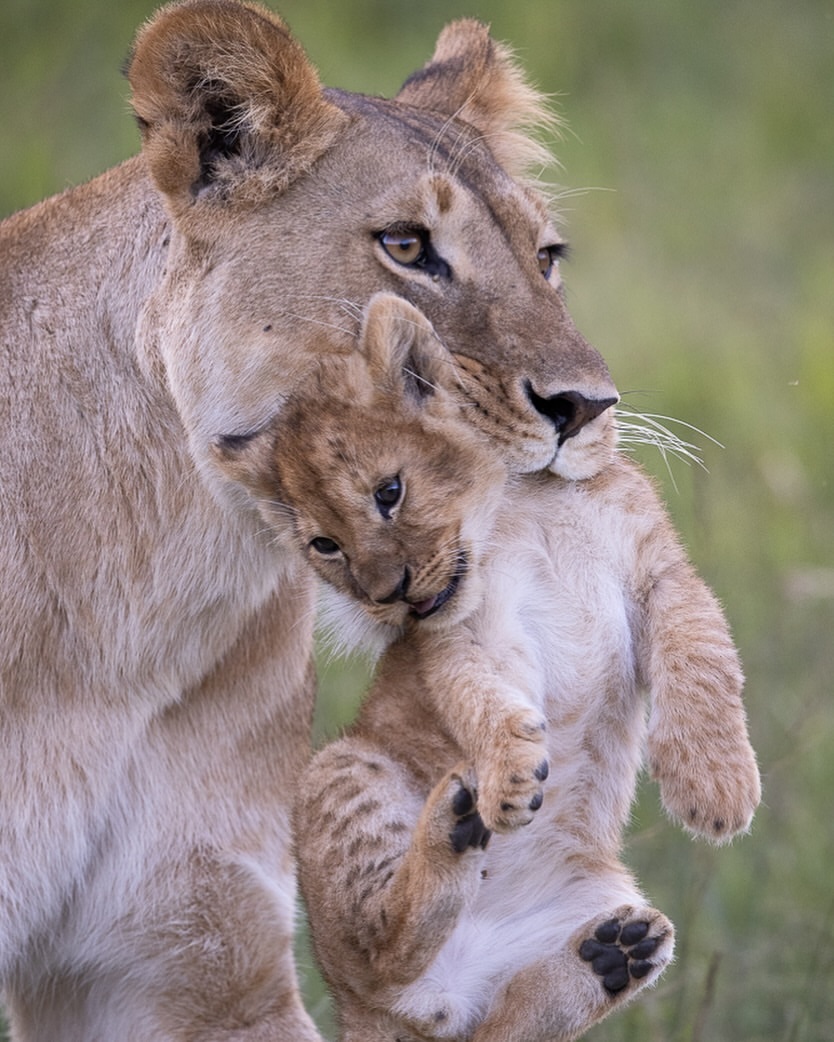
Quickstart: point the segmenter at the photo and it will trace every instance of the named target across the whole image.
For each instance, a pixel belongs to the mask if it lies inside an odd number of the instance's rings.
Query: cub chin
[[[360,1042],[450,1039],[478,1042],[568,1042],[654,982],[673,956],[673,925],[648,903],[620,858],[621,838],[645,755],[669,813],[691,831],[721,844],[748,828],[760,796],[759,775],[747,734],[738,658],[719,604],[691,567],[650,481],[616,450],[612,410],[589,420],[569,449],[579,481],[556,475],[509,476],[467,421],[466,374],[456,367],[418,311],[396,297],[379,295],[370,302],[357,352],[324,358],[303,392],[282,406],[280,427],[217,442],[217,460],[227,474],[250,489],[276,538],[292,540],[337,593],[341,609],[331,621],[348,642],[368,634],[383,653],[355,725],[315,756],[299,783],[295,820],[300,873],[315,949],[336,1004],[343,1039]],[[645,692],[652,708],[646,727]]]

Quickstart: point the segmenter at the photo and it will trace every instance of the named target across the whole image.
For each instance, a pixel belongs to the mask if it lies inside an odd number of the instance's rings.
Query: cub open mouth
[[[458,558],[457,567],[448,585],[438,593],[427,599],[409,604],[410,613],[421,619],[425,619],[442,608],[456,593],[466,569],[466,556],[462,551]]]

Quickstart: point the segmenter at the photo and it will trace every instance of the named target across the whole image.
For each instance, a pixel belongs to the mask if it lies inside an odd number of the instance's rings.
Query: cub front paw
[[[476,762],[478,781],[478,809],[487,827],[498,832],[506,832],[530,823],[544,800],[543,784],[549,772],[546,742],[546,721],[535,711],[524,710],[513,714]]]
[[[745,741],[735,747],[716,750],[718,755],[697,755],[691,750],[682,750],[676,744],[655,741],[650,744],[650,761],[653,775],[659,784],[662,802],[667,812],[686,829],[715,843],[725,843],[737,834],[748,830],[761,797],[760,776],[752,749]]]

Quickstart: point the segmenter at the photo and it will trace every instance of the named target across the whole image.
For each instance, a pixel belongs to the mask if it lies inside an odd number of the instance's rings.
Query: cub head
[[[452,23],[441,33],[433,57],[391,101],[322,88],[315,70],[279,18],[259,5],[228,0],[187,0],[164,7],[138,34],[128,68],[148,176],[167,211],[165,274],[148,299],[139,328],[140,355],[149,372],[162,372],[182,416],[195,460],[210,481],[218,475],[211,442],[218,431],[245,434],[262,427],[296,385],[302,384],[322,349],[321,329],[330,331],[326,350],[348,352],[356,339],[365,303],[380,290],[400,295],[419,308],[459,365],[461,387],[472,404],[471,421],[496,442],[511,469],[522,472],[547,468],[571,477],[571,452],[586,429],[618,396],[602,359],[577,331],[566,309],[558,268],[564,245],[543,195],[526,173],[547,159],[531,130],[548,119],[541,96],[525,81],[506,48],[491,39],[486,27],[469,19]]]
[[[290,395],[270,424],[248,438],[217,438],[214,451],[223,472],[249,490],[276,539],[289,539],[307,558],[319,575],[334,589],[339,631],[348,642],[378,647],[410,623],[441,627],[472,612],[479,599],[479,565],[489,539],[491,520],[503,489],[504,471],[493,452],[462,418],[456,367],[423,315],[405,301],[387,293],[371,298],[356,350],[348,354],[323,356],[303,386]]]

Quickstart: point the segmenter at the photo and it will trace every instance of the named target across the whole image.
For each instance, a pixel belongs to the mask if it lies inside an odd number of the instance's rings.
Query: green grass
[[[642,456],[659,480],[695,562],[724,602],[745,662],[749,719],[764,775],[764,801],[751,835],[720,851],[692,842],[659,814],[656,788],[642,785],[626,853],[652,900],[676,921],[679,957],[653,994],[588,1034],[595,1042],[834,1042],[834,813],[834,492],[831,457],[834,416],[834,125],[830,110],[834,67],[834,10],[828,0],[700,0],[522,0],[517,4],[454,0],[288,0],[280,5],[330,84],[390,93],[429,54],[438,28],[456,14],[479,14],[514,45],[542,88],[556,93],[572,128],[559,146],[564,186],[563,213],[574,256],[566,271],[571,307],[581,329],[603,352],[627,401],[639,410],[679,417],[719,439],[723,450],[701,438],[708,472],[673,462],[671,477],[656,453]],[[0,12],[0,64],[6,113],[0,125],[0,214],[92,175],[137,147],[118,70],[134,26],[153,6],[134,0],[114,5],[97,0],[7,0]],[[331,734],[350,714],[363,674],[331,666],[325,671],[316,735]],[[304,975],[309,1004],[328,1033],[333,1024],[313,969]]]

